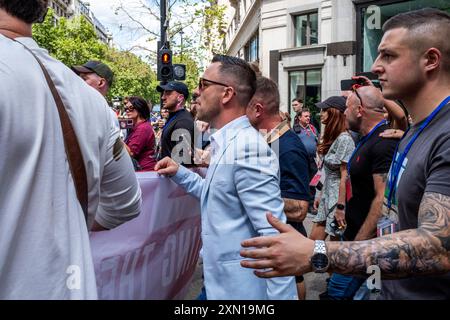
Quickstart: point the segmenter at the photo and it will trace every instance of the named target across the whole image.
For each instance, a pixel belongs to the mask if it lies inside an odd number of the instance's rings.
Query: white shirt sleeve
[[[116,124],[116,119],[111,118],[110,134],[107,146],[107,157],[101,179],[100,192],[100,201],[95,220],[104,227],[110,229],[136,217],[140,213],[141,207],[141,190],[134,171],[131,159],[125,149],[123,142],[119,136],[119,129]]]

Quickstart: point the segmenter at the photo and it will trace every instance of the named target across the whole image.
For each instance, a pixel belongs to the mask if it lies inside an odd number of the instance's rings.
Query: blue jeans
[[[197,300],[207,300],[207,298],[206,291],[204,286],[203,285],[201,291],[199,295],[196,299]]]
[[[328,284],[328,297],[332,300],[352,300],[354,296],[361,286],[366,280],[366,278],[357,277],[333,273]]]

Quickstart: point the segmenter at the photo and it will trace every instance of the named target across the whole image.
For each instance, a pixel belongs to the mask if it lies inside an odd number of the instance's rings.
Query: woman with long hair
[[[313,220],[314,224],[311,233],[310,238],[314,240],[324,240],[329,234],[332,240],[337,240],[339,236],[345,227],[346,180],[347,178],[347,164],[355,147],[352,137],[347,131],[344,112],[346,107],[346,98],[341,96],[333,96],[322,102],[316,104],[317,107],[321,109],[321,121],[325,126],[324,134],[317,148],[317,152],[320,159],[319,168],[321,168],[320,173],[325,176],[321,192],[317,192],[316,200],[314,205],[318,212]]]
[[[150,122],[148,121],[150,117],[150,106],[145,100],[140,97],[133,96],[128,98],[125,105],[126,115],[128,118],[133,120],[133,127],[125,140],[127,150],[131,157],[137,162],[138,166],[135,165],[135,169],[139,171],[153,171],[156,163],[156,155],[155,132]]]

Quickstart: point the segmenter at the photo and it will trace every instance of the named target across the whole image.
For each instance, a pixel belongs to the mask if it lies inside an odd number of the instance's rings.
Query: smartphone
[[[362,79],[358,80],[348,79],[344,79],[346,80],[341,80],[341,91],[345,91],[352,90],[353,85],[358,84],[362,85],[364,84],[364,80]]]
[[[359,72],[361,73],[356,73],[356,76],[362,76],[366,77],[370,80],[378,80],[378,75],[376,73],[370,72]]]
[[[373,85],[381,90],[382,90],[381,84],[380,83],[378,79],[378,75],[376,73],[370,72],[359,72],[361,73],[357,73],[356,76],[364,76],[368,78],[373,84]]]
[[[133,120],[131,119],[119,119],[120,130],[121,129],[129,129],[133,128]]]

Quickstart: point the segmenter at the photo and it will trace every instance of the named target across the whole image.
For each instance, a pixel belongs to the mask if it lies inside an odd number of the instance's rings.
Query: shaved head
[[[450,29],[450,15],[443,11],[435,9],[427,8],[423,9],[399,14],[389,19],[383,26],[383,30],[385,33],[390,30],[395,29],[402,28],[408,31],[407,35],[404,39],[404,44],[413,50],[417,55],[421,55],[427,50],[431,48],[436,48],[442,53],[442,66],[445,71],[450,72],[450,43],[449,39]]]
[[[384,98],[381,91],[375,87],[371,86],[365,86],[358,89],[358,93],[362,100],[363,107],[369,110],[376,112],[384,113]]]

